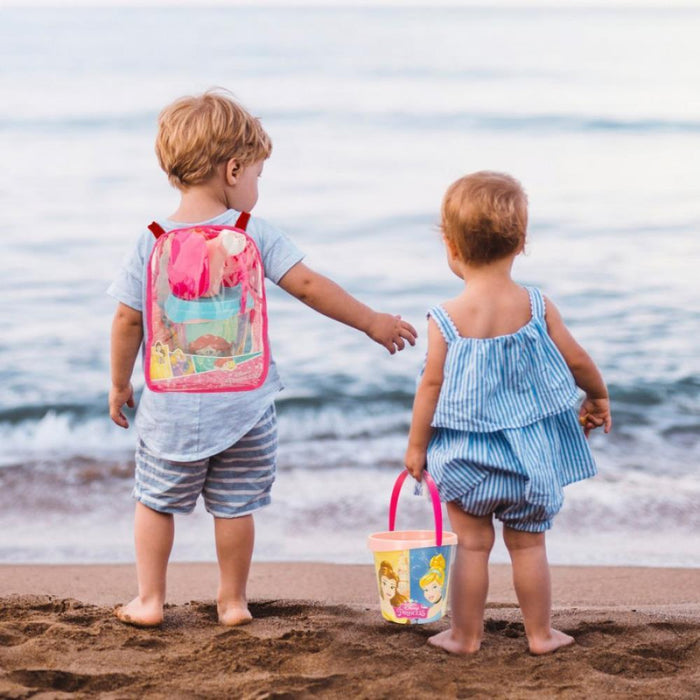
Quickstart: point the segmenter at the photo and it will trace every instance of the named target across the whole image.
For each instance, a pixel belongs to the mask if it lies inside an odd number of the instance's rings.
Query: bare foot
[[[252,616],[245,602],[241,603],[231,603],[227,604],[219,603],[217,606],[219,623],[226,626],[236,626],[248,624],[253,620]]]
[[[537,639],[533,639],[529,640],[529,649],[532,654],[539,655],[553,652],[562,647],[569,646],[575,642],[573,637],[555,629],[551,629],[548,637]]]
[[[461,641],[455,638],[452,629],[448,629],[429,638],[428,642],[435,646],[443,649],[453,654],[471,654],[476,652],[480,649],[481,639],[469,641]]]
[[[163,620],[163,607],[159,604],[145,604],[137,597],[126,605],[115,608],[114,615],[122,622],[129,625],[146,628],[159,626]]]

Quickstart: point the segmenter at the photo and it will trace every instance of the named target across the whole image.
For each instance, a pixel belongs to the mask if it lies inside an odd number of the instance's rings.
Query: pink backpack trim
[[[264,383],[269,370],[270,354],[268,334],[268,320],[262,258],[255,243],[245,230],[251,215],[243,211],[234,226],[216,225],[188,226],[166,232],[155,222],[148,226],[156,240],[147,268],[145,367],[146,385],[154,392],[214,393],[257,389]],[[261,323],[262,351],[249,353],[255,357],[242,360],[253,379],[240,384],[228,384],[221,379],[232,379],[233,375],[227,377],[226,372],[231,371],[237,366],[233,356],[213,357],[208,360],[216,366],[196,372],[193,365],[188,372],[186,367],[182,375],[155,379],[151,377],[154,349],[158,352],[159,339],[155,336],[154,329],[162,327],[162,323],[157,324],[153,314],[157,307],[161,308],[154,298],[153,261],[160,253],[167,240],[177,233],[191,232],[194,228],[207,240],[213,240],[221,231],[232,230],[245,237],[246,243],[244,250],[225,261],[237,259],[241,264],[224,273],[224,286],[231,287],[240,285],[240,314],[245,314],[250,299],[254,305],[247,310],[249,325]],[[163,354],[167,354],[167,363],[173,361],[179,349],[181,361],[201,359],[184,354],[179,348],[171,352],[166,344],[162,344],[157,361],[162,360]],[[226,350],[220,346],[227,344],[224,339],[205,335],[190,345],[211,343],[211,347],[225,354]],[[258,269],[260,294],[251,285],[248,272],[253,269]],[[215,374],[218,381],[211,381]]]

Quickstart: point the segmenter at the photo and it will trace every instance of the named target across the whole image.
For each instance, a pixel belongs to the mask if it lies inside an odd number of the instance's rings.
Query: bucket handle
[[[432,502],[434,515],[436,546],[442,546],[443,526],[442,511],[437,488],[432,478],[425,470],[422,477],[429,490]],[[396,480],[391,497],[389,513],[389,531],[394,531],[395,527],[397,505],[400,492],[404,482],[410,473],[406,470],[399,474]]]

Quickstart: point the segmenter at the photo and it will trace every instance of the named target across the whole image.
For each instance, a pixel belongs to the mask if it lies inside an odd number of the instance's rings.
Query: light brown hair
[[[447,240],[453,244],[463,261],[476,266],[486,265],[519,251],[525,243],[527,224],[527,197],[519,181],[507,174],[488,171],[480,171],[460,178],[449,187],[443,199],[441,213],[441,229]]]
[[[381,581],[382,577],[392,580],[396,583],[397,589],[390,602],[392,607],[396,607],[410,600],[405,596],[399,593],[398,592],[398,587],[400,583],[400,579],[397,573],[393,569],[390,563],[386,561],[381,561],[378,573],[378,580],[381,588]]]
[[[240,168],[270,157],[272,147],[270,139],[258,119],[249,114],[226,90],[214,89],[197,96],[182,97],[164,108],[159,115],[155,149],[161,167],[168,176],[170,183],[181,190],[207,181],[214,173],[218,165],[232,158],[236,159]]]

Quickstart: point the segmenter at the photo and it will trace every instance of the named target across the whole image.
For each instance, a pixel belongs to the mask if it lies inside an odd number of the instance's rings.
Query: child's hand
[[[110,416],[114,423],[123,428],[129,428],[128,420],[121,410],[125,403],[128,407],[133,408],[135,404],[132,386],[130,382],[127,387],[121,389],[114,386],[111,388],[109,396],[109,404]]]
[[[413,347],[417,334],[415,328],[410,324],[402,320],[401,316],[375,312],[366,331],[367,335],[376,342],[384,346],[391,354],[404,349],[406,339]]]
[[[579,421],[583,427],[586,438],[593,429],[603,426],[605,434],[609,433],[612,426],[612,422],[610,410],[610,403],[608,398],[599,398],[595,399],[586,397],[581,406],[579,413]]]
[[[426,463],[426,451],[409,445],[404,460],[406,468],[415,479],[420,482]]]

